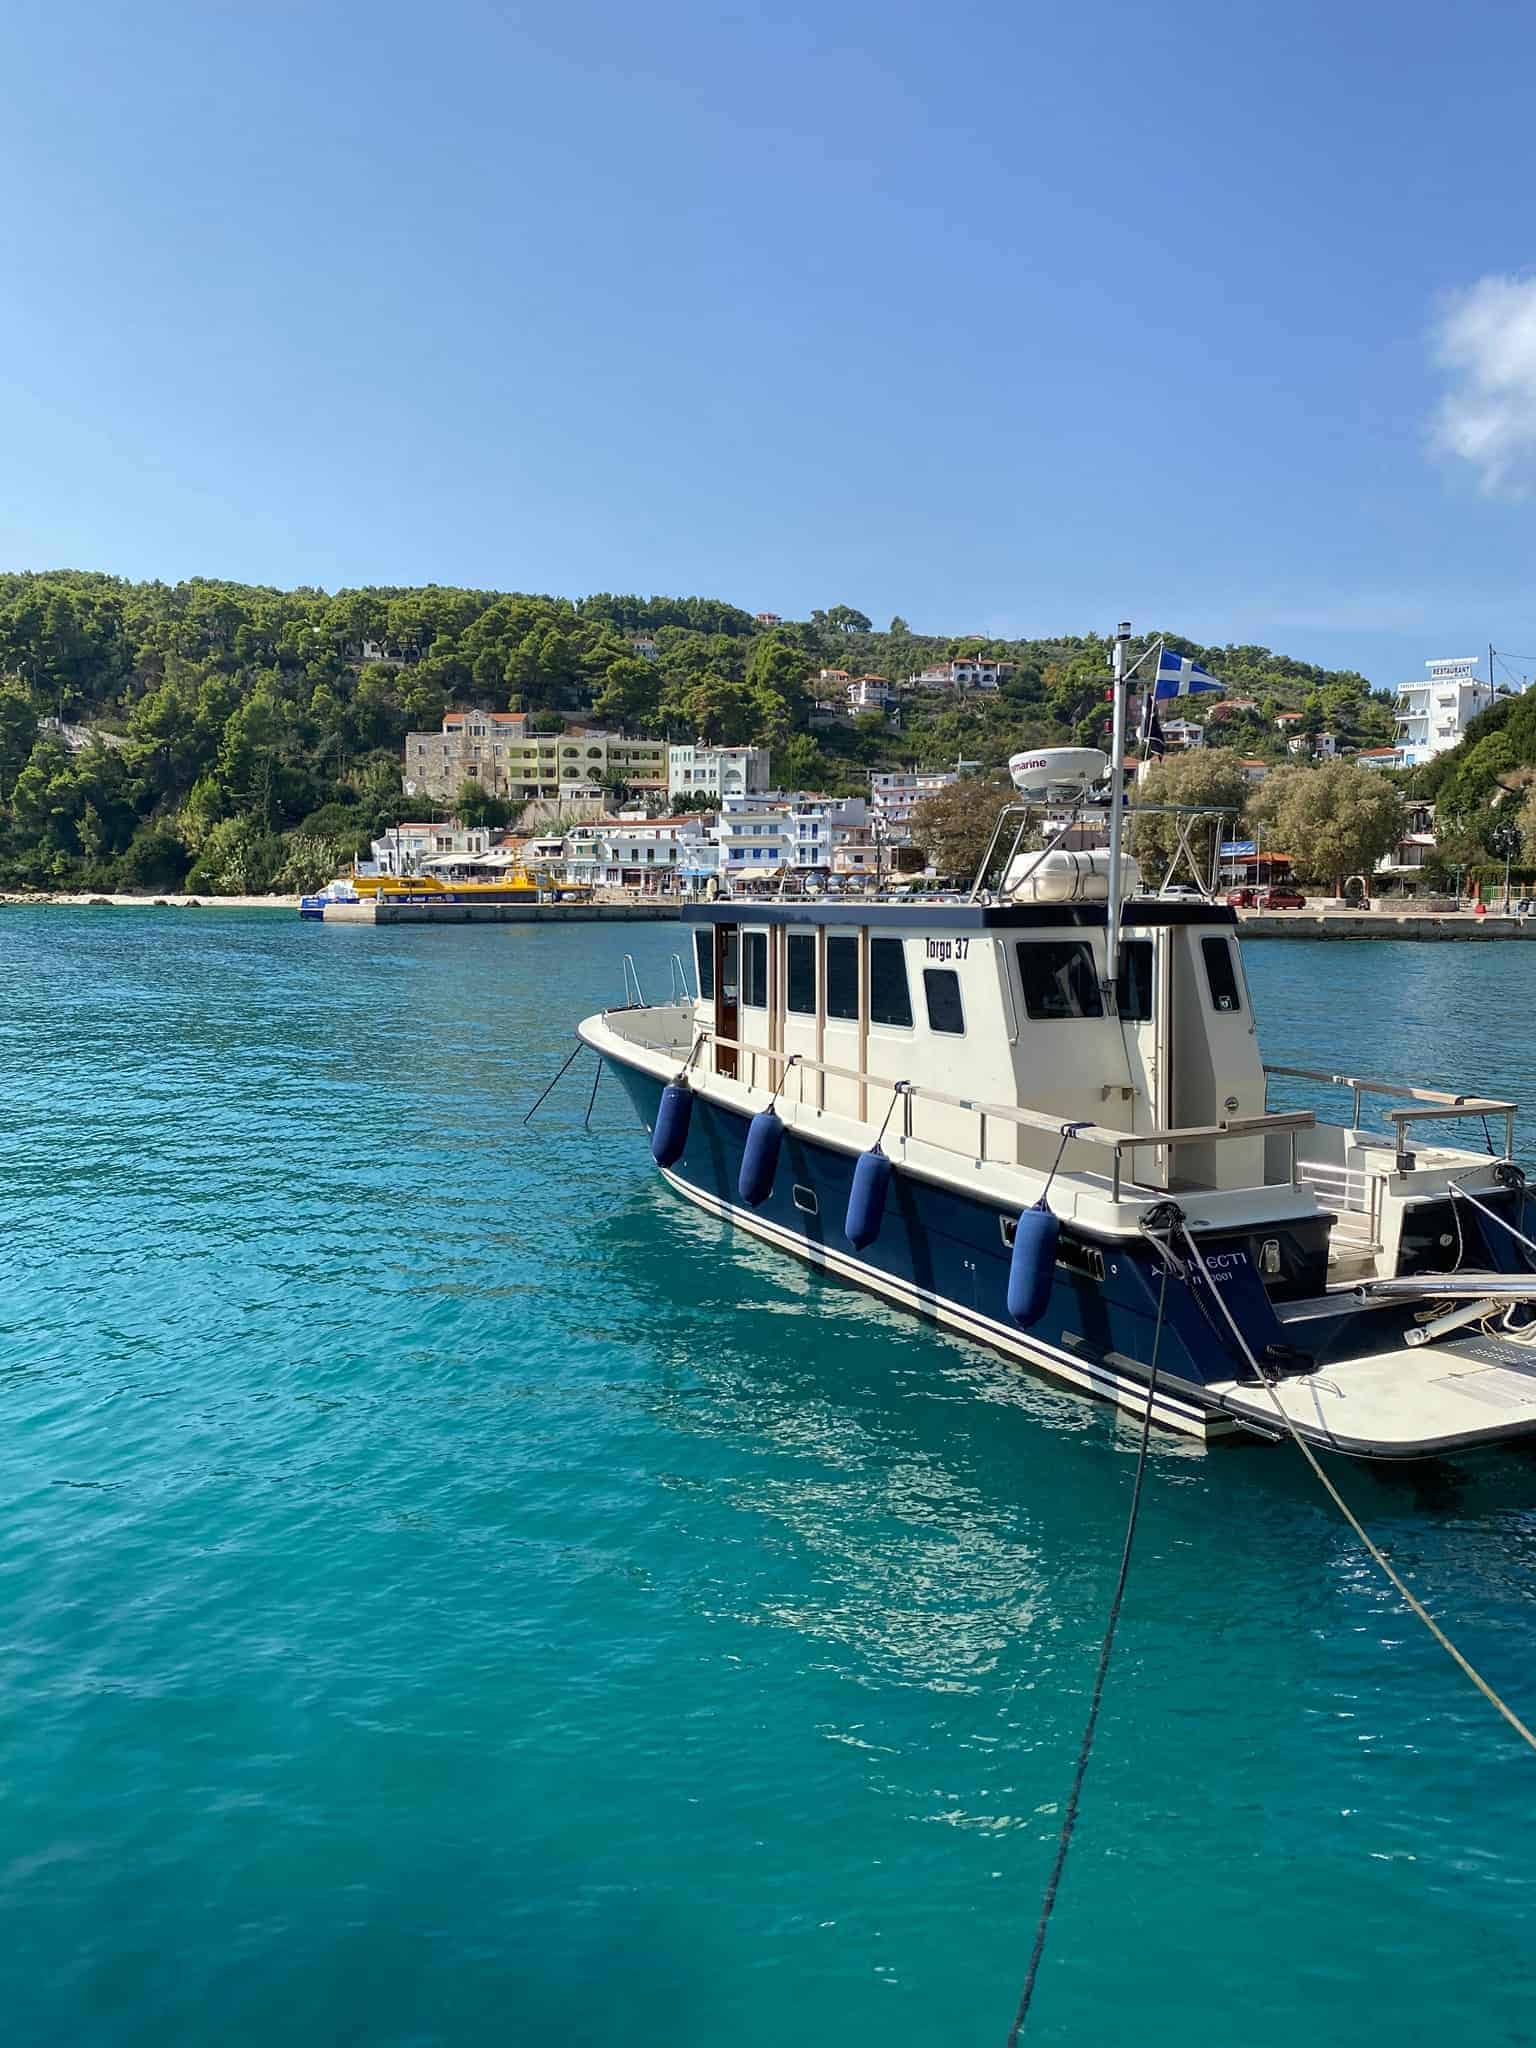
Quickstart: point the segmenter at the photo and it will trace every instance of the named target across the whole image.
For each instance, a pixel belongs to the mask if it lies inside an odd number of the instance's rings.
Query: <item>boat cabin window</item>
[[[1235,1012],[1242,1008],[1236,970],[1229,941],[1224,937],[1208,937],[1201,942],[1207,978],[1213,1005],[1218,1011]]]
[[[744,933],[743,941],[742,1002],[744,1006],[761,1009],[767,1007],[767,934],[761,931]]]
[[[1019,942],[1017,949],[1021,982],[1027,1015],[1032,1019],[1077,1019],[1103,1016],[1103,1007],[1097,971],[1091,946],[1079,940]]]
[[[695,930],[694,937],[698,991],[700,999],[708,1001],[713,999],[714,991],[713,929],[708,927]]]
[[[876,937],[870,943],[870,1020],[872,1024],[889,1025],[910,1028],[914,1022],[902,940]]]
[[[943,968],[924,968],[923,977],[928,1023],[931,1030],[937,1033],[964,1035],[965,1027],[959,979],[956,970]]]
[[[1121,1018],[1128,1021],[1150,1021],[1152,1017],[1153,943],[1147,939],[1131,939],[1123,942],[1117,984],[1117,1009]]]
[[[857,1021],[859,1013],[859,971],[857,938],[846,935],[829,935],[826,944],[826,1015],[831,1019]]]
[[[786,1008],[791,1014],[814,1015],[816,1008],[816,940],[813,933],[790,932],[787,937],[787,977]]]

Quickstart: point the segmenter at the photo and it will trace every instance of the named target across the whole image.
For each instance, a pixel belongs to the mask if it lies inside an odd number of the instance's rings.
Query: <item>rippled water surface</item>
[[[616,1084],[601,1084],[588,1136],[586,1055],[527,1131],[519,1119],[568,1047],[571,1021],[619,994],[625,950],[659,993],[677,929],[322,930],[268,912],[1,910],[0,1567],[0,2024],[16,2043],[712,2044],[1000,2043],[1018,1993],[1117,1557],[1135,1441],[1116,1419],[725,1232],[660,1188]],[[1117,1661],[1029,2038],[1062,2043],[1531,2043],[1536,1766],[1404,1615],[1289,1453],[1260,1447],[1209,1455],[1158,1442]],[[1536,948],[1270,944],[1248,948],[1269,1055],[1508,1088],[1536,1104]],[[1517,1706],[1536,1713],[1536,1460],[1505,1456],[1463,1473],[1343,1474],[1359,1508]]]

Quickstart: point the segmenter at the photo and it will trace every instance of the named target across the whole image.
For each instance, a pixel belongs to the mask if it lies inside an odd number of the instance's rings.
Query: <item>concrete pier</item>
[[[1496,940],[1536,941],[1536,917],[1519,918],[1489,913],[1481,919],[1466,912],[1402,912],[1373,909],[1270,912],[1238,911],[1239,928],[1242,938],[1385,940],[1440,942],[1480,942]]]
[[[337,924],[401,925],[408,924],[535,924],[577,922],[624,922],[677,920],[680,907],[670,903],[400,903],[388,901],[367,901],[356,903],[327,903],[322,922]]]

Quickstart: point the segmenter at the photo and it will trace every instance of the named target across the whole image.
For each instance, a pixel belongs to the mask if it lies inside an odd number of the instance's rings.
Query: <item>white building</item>
[[[708,820],[697,814],[682,817],[648,818],[612,818],[574,826],[564,840],[564,871],[569,882],[599,886],[652,887],[663,893],[695,885],[700,873],[710,870]]]
[[[1205,727],[1198,722],[1184,719],[1171,718],[1160,722],[1165,741],[1170,746],[1186,750],[1203,746],[1205,742]]]
[[[1428,678],[1422,682],[1405,683],[1398,688],[1395,711],[1401,766],[1414,767],[1457,745],[1471,719],[1491,705],[1497,693],[1493,684],[1478,677],[1474,659],[1427,661]]]
[[[371,842],[371,860],[366,871],[395,877],[419,875],[426,860],[439,857],[475,858],[490,851],[491,828],[462,826],[451,823],[402,822]]]
[[[895,692],[885,678],[871,675],[848,679],[845,685],[845,697],[849,711],[855,713],[870,711],[885,712],[895,699]]]
[[[793,840],[787,804],[774,794],[723,796],[716,832],[719,875],[723,883],[753,875],[768,876],[791,864]]]
[[[1392,746],[1363,749],[1355,756],[1357,766],[1371,770],[1397,769],[1408,765],[1405,759],[1405,749]]]
[[[770,756],[768,750],[754,747],[711,747],[700,744],[669,747],[668,755],[667,784],[670,801],[685,796],[704,795],[714,799],[767,791],[770,780]]]
[[[832,868],[837,849],[862,832],[868,834],[868,803],[864,797],[835,798],[816,794],[796,793],[788,798],[787,830],[790,843],[789,862],[798,869]]]
[[[890,840],[903,842],[909,839],[913,813],[922,799],[958,780],[957,772],[952,771],[875,773],[871,775],[871,803],[875,816],[883,822]]]
[[[666,750],[660,741],[637,740],[570,722],[557,734],[535,734],[527,714],[471,709],[447,712],[440,733],[412,732],[406,735],[402,783],[406,794],[452,803],[465,781],[475,781],[490,794],[511,799],[573,799],[600,795],[604,785],[618,780],[633,789],[660,792],[666,777]]]
[[[1014,664],[978,655],[933,663],[922,671],[906,678],[906,687],[910,689],[935,690],[977,689],[994,691],[998,689],[1002,676],[1011,670]]]
[[[808,792],[773,793],[723,798],[715,835],[719,850],[719,872],[722,880],[777,873],[781,868],[803,872],[834,869],[840,849],[870,839],[869,805],[864,797],[841,798]]]

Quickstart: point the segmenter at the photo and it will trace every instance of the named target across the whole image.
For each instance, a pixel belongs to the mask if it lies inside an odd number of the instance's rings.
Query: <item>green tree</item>
[[[656,719],[662,686],[656,667],[646,660],[627,654],[612,661],[606,669],[602,686],[594,701],[594,709],[599,716],[624,724],[648,725]]]
[[[1000,812],[1013,798],[1012,786],[995,777],[964,776],[923,798],[913,809],[912,836],[930,864],[943,875],[967,883],[975,876],[988,847]]]
[[[0,802],[30,756],[38,732],[38,718],[30,693],[18,677],[0,678]]]
[[[1193,869],[1177,878],[1205,882],[1213,873],[1217,842],[1241,817],[1251,794],[1244,772],[1231,752],[1199,748],[1156,760],[1133,792],[1131,848],[1141,868],[1146,887],[1155,888],[1174,866],[1186,827],[1187,864]],[[1173,806],[1179,809],[1165,815],[1137,816],[1136,811],[1153,806]],[[1210,810],[1217,815],[1193,820],[1177,812]]]
[[[173,889],[179,887],[188,866],[188,848],[172,831],[150,827],[141,830],[119,858],[116,879],[118,886],[126,890]]]
[[[1275,850],[1289,853],[1296,873],[1303,879],[1331,883],[1335,894],[1342,895],[1345,881],[1355,873],[1370,877],[1379,858],[1399,842],[1405,826],[1401,794],[1377,774],[1343,759],[1311,767],[1280,768],[1267,779],[1253,802],[1253,815],[1265,823]]]
[[[461,784],[454,802],[454,814],[464,825],[503,828],[509,823],[511,812],[507,801],[488,793],[477,780],[469,779]]]
[[[761,697],[744,683],[730,681],[717,675],[707,674],[681,692],[680,704],[687,727],[703,744],[733,746],[750,744],[758,735],[763,706]]]

